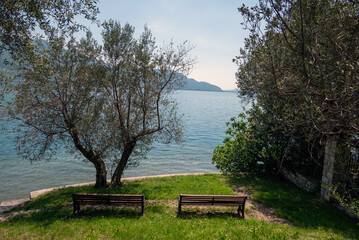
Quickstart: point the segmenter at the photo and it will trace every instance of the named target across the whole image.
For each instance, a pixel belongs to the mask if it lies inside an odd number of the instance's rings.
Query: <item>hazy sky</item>
[[[196,48],[192,51],[192,55],[197,58],[197,63],[189,76],[199,81],[205,81],[216,85],[225,90],[236,89],[235,79],[236,65],[231,61],[239,52],[239,48],[243,47],[244,39],[247,35],[241,24],[242,18],[237,9],[242,3],[249,4],[254,4],[256,0],[143,0],[100,0],[99,6],[100,10],[99,20],[103,21],[110,19],[118,20],[123,25],[127,22],[136,28],[136,34],[139,35],[142,31],[145,24],[149,27],[157,41],[158,44],[173,41],[178,44],[187,40]],[[94,26],[89,27],[94,33],[94,37],[100,42],[102,42],[99,29]]]

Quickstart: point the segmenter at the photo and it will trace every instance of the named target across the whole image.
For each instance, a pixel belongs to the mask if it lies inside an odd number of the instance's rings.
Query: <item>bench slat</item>
[[[74,213],[79,212],[80,208],[80,205],[106,205],[111,206],[109,205],[128,206],[141,206],[142,209],[141,212],[143,215],[144,207],[144,195],[124,194],[101,194],[81,193],[72,193],[74,208]]]
[[[247,198],[247,196],[228,195],[197,195],[181,194],[179,198],[178,212],[181,213],[181,205],[211,205],[232,206],[238,206],[238,215],[240,215],[240,211],[242,214],[243,219],[244,217],[244,212],[245,202]]]
[[[187,200],[189,201],[193,200],[204,201],[215,199],[216,200],[231,201],[244,201],[245,198],[215,198],[217,197],[209,198],[192,198],[182,197],[183,200]]]
[[[127,205],[125,204],[130,205],[140,205],[143,203],[141,202],[128,202],[124,201],[118,202],[99,201],[77,201],[76,204],[87,205]]]
[[[202,204],[200,203],[204,204],[208,204],[206,203],[211,204],[244,204],[244,202],[227,201],[212,201],[214,202],[210,201],[182,201],[182,204],[195,204],[197,203]]]
[[[186,198],[204,198],[208,197],[213,198],[211,197],[219,198],[217,197],[232,198],[244,198],[247,196],[231,195],[192,195],[186,194],[182,194],[180,195],[184,198],[188,197]]]

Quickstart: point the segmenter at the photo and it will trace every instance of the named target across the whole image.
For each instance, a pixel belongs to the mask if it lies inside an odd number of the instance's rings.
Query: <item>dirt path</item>
[[[1,202],[0,207],[0,222],[1,222],[13,217],[29,213],[30,211],[11,212],[6,212],[8,211],[15,207],[23,205],[26,202],[30,200],[31,199],[25,198],[27,199],[20,199],[9,201],[5,201]]]
[[[272,208],[265,207],[264,205],[254,201],[250,200],[249,199],[246,203],[246,208],[250,210],[249,211],[248,214],[245,214],[245,217],[252,218],[260,220],[265,220],[263,221],[274,223],[278,223],[292,225],[292,223],[286,219],[280,218],[274,214],[274,209]]]
[[[247,210],[245,214],[245,219],[254,219],[261,220],[272,223],[278,223],[292,225],[292,223],[285,219],[277,217],[274,213],[274,209],[266,207],[264,205],[249,199],[246,202],[246,206],[245,206]],[[176,210],[178,206],[178,200],[146,200],[146,206],[150,206],[158,204],[163,204],[168,206]],[[198,214],[208,214],[209,212],[207,206],[200,207],[196,206],[196,208],[201,210],[194,210]],[[220,214],[227,213],[229,211],[221,211],[221,207],[216,206],[216,214]],[[233,207],[232,212],[229,212],[231,214],[237,214],[237,207]],[[191,210],[187,211],[191,213]],[[222,207],[225,208],[229,207]]]

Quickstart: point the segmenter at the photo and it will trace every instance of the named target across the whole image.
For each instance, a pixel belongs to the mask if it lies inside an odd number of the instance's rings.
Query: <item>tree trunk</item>
[[[95,188],[103,188],[107,186],[107,175],[106,166],[103,160],[101,159],[97,159],[92,162],[94,163],[96,170],[96,179]]]
[[[111,181],[111,186],[116,187],[122,187],[121,178],[124,170],[127,165],[128,160],[133,151],[133,150],[136,145],[136,141],[130,141],[125,145],[124,150],[121,157],[120,162],[119,162],[113,175]]]
[[[91,149],[89,150],[87,149],[82,145],[78,131],[74,124],[70,121],[66,119],[65,118],[65,123],[67,124],[69,132],[73,140],[75,146],[83,155],[87,159],[94,164],[94,165],[96,169],[96,180],[95,187],[98,188],[102,188],[106,187],[107,183],[107,175],[106,166],[103,160],[99,154],[95,151]]]
[[[323,198],[328,201],[330,200],[330,192],[329,188],[332,186],[333,182],[334,166],[335,158],[337,147],[337,139],[332,137],[332,138],[327,137],[329,138],[326,140],[325,153],[323,166],[322,181],[321,194],[322,198]]]

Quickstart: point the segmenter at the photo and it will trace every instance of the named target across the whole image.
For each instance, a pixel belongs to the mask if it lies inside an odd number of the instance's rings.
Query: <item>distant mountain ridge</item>
[[[182,81],[184,81],[184,86],[181,88],[179,89],[183,90],[187,90],[204,91],[216,91],[221,92],[222,90],[221,88],[215,85],[205,82],[199,82],[192,78],[186,78]]]
[[[213,91],[222,92],[223,90],[219,87],[215,85],[205,82],[199,82],[192,78],[188,78],[184,76],[184,75],[180,73],[176,73],[182,80],[184,84],[183,87],[182,87],[177,90],[183,90],[204,91]],[[8,69],[12,67],[8,65],[5,65],[3,61],[6,59],[7,61],[12,62],[12,60],[10,55],[7,51],[3,51],[0,55],[0,69]],[[40,41],[46,46],[47,42],[43,40]]]
[[[178,77],[183,82],[183,86],[182,86],[176,90],[184,90],[203,91],[213,91],[222,92],[223,90],[219,87],[215,85],[205,82],[199,82],[192,78],[188,78],[183,75],[183,74],[176,72],[176,77]]]

